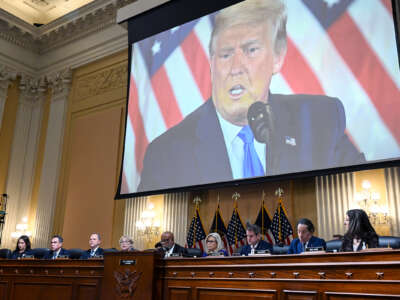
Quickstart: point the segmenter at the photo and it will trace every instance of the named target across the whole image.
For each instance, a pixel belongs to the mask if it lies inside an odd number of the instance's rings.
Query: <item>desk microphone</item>
[[[274,152],[274,138],[274,118],[269,104],[258,101],[249,106],[247,115],[248,123],[251,129],[256,140],[261,143],[267,144],[266,159],[266,174],[273,174],[276,167],[276,160],[275,155],[271,152]]]

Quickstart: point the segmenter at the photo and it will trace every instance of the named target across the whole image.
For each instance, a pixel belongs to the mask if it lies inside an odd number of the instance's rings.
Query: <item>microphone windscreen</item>
[[[256,140],[261,143],[266,143],[270,140],[271,136],[272,126],[272,117],[270,111],[269,105],[262,102],[258,101],[255,102],[249,107],[247,116],[249,125],[253,133]]]

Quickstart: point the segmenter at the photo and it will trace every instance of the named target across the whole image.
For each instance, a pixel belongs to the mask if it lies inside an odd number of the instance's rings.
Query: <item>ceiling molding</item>
[[[97,0],[50,23],[41,27],[37,28],[0,9],[0,38],[20,47],[24,48],[37,54],[44,54],[77,40],[84,38],[92,34],[103,30],[111,26],[116,24],[116,15],[118,9],[135,1],[136,0]]]

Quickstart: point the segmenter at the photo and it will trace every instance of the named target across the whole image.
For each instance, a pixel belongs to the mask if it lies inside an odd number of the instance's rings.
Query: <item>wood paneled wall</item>
[[[283,203],[285,207],[290,221],[293,227],[295,234],[296,232],[295,225],[298,219],[305,217],[310,218],[316,226],[317,216],[315,190],[315,179],[310,177],[296,180],[272,182],[268,182],[257,184],[242,185],[233,187],[218,189],[214,189],[203,192],[192,193],[192,199],[198,195],[202,200],[200,207],[200,214],[207,234],[210,227],[217,205],[219,198],[222,215],[227,226],[232,214],[234,206],[234,201],[231,196],[237,191],[240,195],[238,202],[238,207],[243,223],[249,222],[254,223],[261,205],[263,190],[265,193],[265,205],[272,219],[278,204],[278,198],[274,193],[279,187],[284,190],[283,199]],[[190,202],[189,215],[190,220],[193,216],[195,206]]]

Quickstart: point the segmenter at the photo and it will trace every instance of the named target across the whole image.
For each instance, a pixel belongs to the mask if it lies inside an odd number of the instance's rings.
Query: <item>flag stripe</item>
[[[380,117],[370,99],[343,59],[338,53],[336,48],[332,41],[328,38],[324,29],[312,13],[298,0],[293,0],[288,7],[288,14],[291,16],[288,20],[287,27],[290,37],[295,44],[302,52],[308,63],[317,75],[326,94],[338,97],[342,102],[345,108],[347,120],[347,127],[360,149],[365,153],[367,160],[374,159],[379,159],[398,156],[400,149],[396,141]],[[365,120],[374,120],[374,122],[365,122]],[[358,95],[355,97],[349,97],[349,95]],[[375,139],[371,139],[372,133]]]
[[[372,100],[379,113],[382,117],[384,121],[391,130],[398,142],[400,141],[400,128],[397,123],[398,116],[400,115],[400,107],[395,102],[400,98],[400,94],[399,90],[383,68],[375,54],[370,48],[368,44],[359,32],[358,28],[346,12],[337,22],[330,27],[328,34],[335,43],[339,52],[344,58],[359,81]],[[346,37],[339,32],[347,31]],[[348,39],[351,39],[352,43],[348,43]]]
[[[196,81],[204,100],[205,101],[209,99],[211,95],[211,81],[209,63],[207,55],[204,52],[201,44],[196,34],[193,32],[187,36],[181,46],[183,53]]]
[[[393,12],[391,2],[391,0],[381,0],[381,2],[383,5],[387,10],[390,14],[392,16],[393,16]]]
[[[142,170],[143,165],[142,165],[146,148],[148,143],[145,132],[144,127],[144,123],[141,115],[139,110],[138,99],[138,95],[135,82],[131,76],[130,84],[129,97],[130,100],[128,104],[128,109],[130,124],[132,124],[136,139],[142,141],[139,143],[135,143],[135,153],[136,167],[138,171]]]
[[[172,53],[165,63],[165,69],[170,80],[171,86],[173,88],[173,92],[175,96],[182,114],[184,118],[194,110],[192,109],[198,108],[204,101],[198,86],[189,67],[186,63],[185,58],[180,48],[178,48]],[[185,78],[185,88],[182,88],[182,78]]]
[[[389,49],[396,49],[395,29],[394,28],[391,14],[388,14],[385,8],[381,4],[380,0],[375,0],[373,1],[357,1],[349,7],[348,13],[363,36],[365,40],[378,58],[385,70],[396,84],[397,88],[400,88],[400,75],[399,64],[393,63],[398,61],[397,55],[396,51],[389,51]],[[379,20],[379,25],[370,21],[375,19]]]
[[[281,73],[285,78],[289,85],[291,89],[295,93],[321,94],[325,94],[323,90],[320,83],[315,74],[301,53],[294,44],[289,37],[287,40],[288,47],[286,59],[287,63],[284,64]],[[299,80],[300,77],[303,80]]]
[[[173,126],[180,122],[183,118],[179,107],[177,104],[173,90],[171,86],[169,78],[164,67],[160,67],[151,79],[153,90],[158,101],[159,106],[165,122],[168,128]]]

